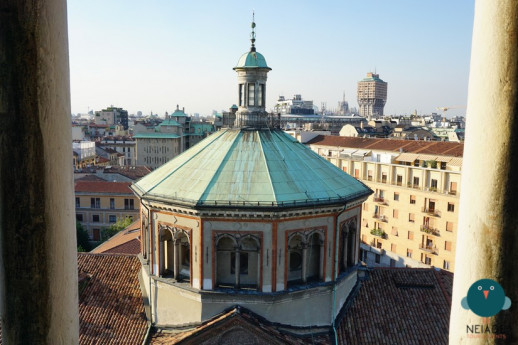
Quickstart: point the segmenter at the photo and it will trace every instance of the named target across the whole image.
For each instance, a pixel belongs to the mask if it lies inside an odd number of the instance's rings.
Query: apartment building
[[[359,138],[328,136],[318,136],[307,143],[313,151],[324,157],[336,166],[369,186],[375,193],[369,197],[362,207],[361,236],[361,257],[369,266],[416,267],[426,267],[433,266],[453,271],[454,267],[456,236],[457,231],[463,144],[459,143]]]
[[[139,212],[138,200],[129,187],[131,182],[86,181],[85,181],[75,181],[75,199],[76,219],[88,231],[91,241],[100,241],[103,229],[115,223],[121,218],[130,217],[137,220]]]
[[[134,138],[127,136],[109,136],[101,138],[100,145],[106,148],[109,148],[117,152],[122,154],[124,157],[124,161],[123,165],[128,166],[133,166],[138,165],[136,162],[136,142]]]

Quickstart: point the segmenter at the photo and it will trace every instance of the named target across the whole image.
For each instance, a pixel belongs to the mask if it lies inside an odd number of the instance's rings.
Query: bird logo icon
[[[504,291],[500,284],[491,279],[481,279],[472,284],[469,289],[466,296],[461,300],[461,304],[464,309],[471,310],[477,315],[486,318],[493,316],[501,310],[506,310],[510,308],[511,304],[510,298],[506,296]]]

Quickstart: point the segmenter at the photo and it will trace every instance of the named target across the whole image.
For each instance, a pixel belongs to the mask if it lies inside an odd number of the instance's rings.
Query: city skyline
[[[332,2],[321,6],[315,3],[233,2],[223,4],[164,2],[149,4],[121,1],[106,3],[98,1],[83,3],[75,0],[68,3],[72,113],[85,113],[89,110],[100,110],[112,104],[127,109],[131,114],[141,110],[144,114],[172,112],[178,104],[191,114],[209,115],[214,110],[225,110],[237,102],[236,75],[232,70],[240,56],[248,50],[252,9],[256,14],[256,46],[273,70],[269,76],[266,109],[271,110],[280,94],[290,99],[294,94],[301,94],[304,99],[313,100],[318,107],[325,101],[328,109],[336,108],[344,93],[350,107],[358,107],[356,96],[357,83],[370,71],[375,71],[389,84],[385,115],[440,112],[436,107],[460,107],[447,111],[448,116],[465,114],[474,2],[427,1],[423,2],[399,1],[388,4],[382,1],[348,2]]]

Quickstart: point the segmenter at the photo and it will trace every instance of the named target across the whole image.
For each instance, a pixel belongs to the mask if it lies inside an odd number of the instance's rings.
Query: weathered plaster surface
[[[1,250],[4,275],[2,290],[4,303],[2,337],[6,344],[74,344],[78,342],[77,295],[77,264],[73,204],[72,173],[70,169],[71,150],[69,77],[68,64],[68,43],[66,19],[66,2],[62,0],[34,1],[9,0],[0,4],[0,160],[1,234]]]

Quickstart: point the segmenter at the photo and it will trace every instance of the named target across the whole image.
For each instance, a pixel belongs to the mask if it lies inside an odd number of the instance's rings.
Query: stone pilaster
[[[466,135],[462,173],[460,206],[451,319],[450,324],[450,344],[497,344],[502,340],[487,338],[469,338],[465,325],[482,324],[482,318],[461,307],[461,299],[465,296],[471,284],[482,278],[490,278],[499,282],[513,303],[510,309],[499,313],[491,319],[491,325],[499,328],[498,333],[507,333],[506,343],[518,343],[518,271],[516,267],[518,260],[518,63],[518,2],[511,0],[476,0],[471,58]]]
[[[0,210],[1,264],[3,276],[0,280],[3,304],[2,317],[2,342],[8,344],[78,344],[77,252],[75,230],[73,179],[71,165],[72,161],[67,23],[66,0],[6,0],[0,6]]]

